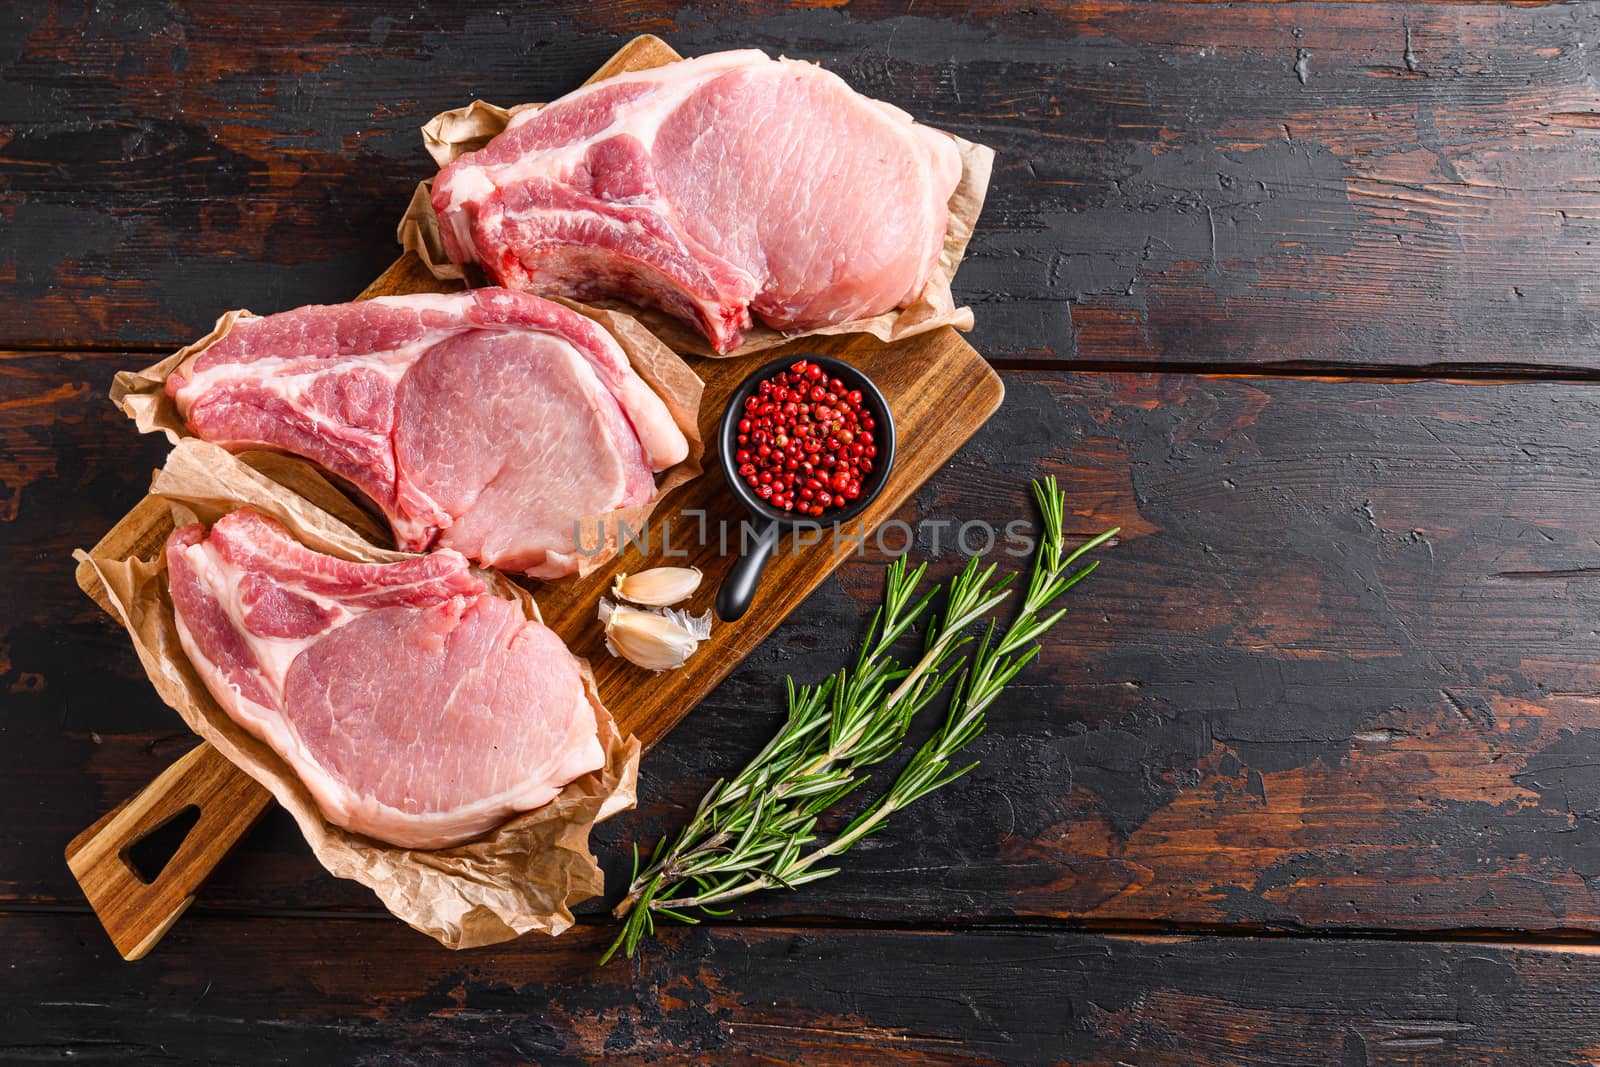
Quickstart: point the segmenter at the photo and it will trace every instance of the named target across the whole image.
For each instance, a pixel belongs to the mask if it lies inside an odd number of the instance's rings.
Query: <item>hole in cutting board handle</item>
[[[198,822],[201,814],[199,807],[192,804],[180,809],[163,823],[123,850],[123,857],[138,877],[147,885],[153,885]]]

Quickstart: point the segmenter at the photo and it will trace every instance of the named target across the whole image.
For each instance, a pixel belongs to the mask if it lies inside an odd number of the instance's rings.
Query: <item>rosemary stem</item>
[[[799,859],[788,868],[791,875],[805,872],[824,860],[844,852],[897,811],[901,805],[886,797],[879,806],[865,815],[843,834]],[[684,909],[726,903],[760,891],[777,887],[780,883],[768,875],[763,875],[732,888],[691,897],[672,900],[672,907]]]
[[[953,641],[948,639],[953,631],[945,630],[895,689],[882,701],[881,710],[887,711],[895,707],[907,692],[927,675],[928,671],[946,656]],[[872,721],[871,716],[864,716],[860,725],[850,733],[832,745],[809,765],[801,769],[798,776],[803,777],[820,772],[852,750],[866,732]]]
[[[942,661],[961,634],[961,630],[982,612],[978,612],[955,621],[955,625],[948,624],[912,670],[889,695],[883,703],[884,710],[892,709],[916,683],[920,681],[934,664]],[[986,601],[985,611],[1002,601],[1007,594],[1003,593],[991,599],[992,603]]]

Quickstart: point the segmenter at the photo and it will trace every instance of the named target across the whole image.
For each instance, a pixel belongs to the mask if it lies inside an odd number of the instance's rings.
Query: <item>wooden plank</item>
[[[933,123],[999,148],[994,188],[956,289],[978,311],[973,343],[989,357],[1048,360],[1595,367],[1599,278],[1590,246],[1600,235],[1600,159],[1586,49],[1600,30],[1600,10],[1588,4],[1528,8],[1402,4],[1230,5],[1143,4],[875,3],[797,11],[767,0],[704,16],[691,4],[445,5],[401,17],[376,0],[318,7],[285,20],[266,2],[202,3],[133,18],[111,8],[64,12],[32,0],[15,7],[0,65],[0,278],[8,294],[0,344],[178,345],[199,334],[226,305],[268,312],[355,291],[392,259],[394,223],[415,182],[430,173],[416,130],[432,114],[479,96],[508,103],[567,92],[632,33],[658,32],[689,53],[749,45],[824,62],[859,86]]]
[[[315,923],[190,917],[159,952],[136,967],[118,966],[85,916],[0,916],[0,935],[28,965],[0,970],[0,995],[15,1011],[0,1036],[0,1055],[11,1061],[102,1058],[119,1062],[344,1062],[607,1063],[944,1064],[1136,1063],[1153,1067],[1198,1067],[1209,1064],[1439,1064],[1526,1067],[1591,1062],[1600,1043],[1600,955],[1509,945],[1266,939],[1110,939],[1059,931],[925,932],[817,928],[675,930],[634,964],[593,967],[606,931],[584,926],[555,941],[525,941],[453,955],[398,925],[331,919]]]
[[[1490,928],[1594,933],[1600,922],[1589,888],[1600,875],[1591,824],[1600,805],[1600,768],[1590,753],[1600,735],[1600,583],[1593,575],[1600,525],[1591,502],[1600,456],[1600,406],[1592,387],[1551,383],[1508,386],[1117,375],[1069,376],[1013,372],[1000,415],[895,515],[920,529],[919,557],[939,530],[938,572],[960,562],[951,541],[962,522],[1027,516],[1026,480],[1053,471],[1070,491],[1078,534],[1122,524],[1126,538],[1079,591],[1040,659],[993,712],[974,775],[909,812],[826,883],[749,901],[742,914],[906,921],[1057,919],[1112,925],[1176,923],[1251,928],[1460,931]],[[20,488],[17,518],[0,526],[0,545],[14,565],[0,616],[7,740],[0,748],[0,805],[25,817],[28,832],[0,836],[0,901],[75,902],[59,845],[181,755],[193,741],[149,690],[123,639],[69,583],[64,551],[105,527],[104,505],[90,488],[126,485],[126,436],[96,422],[111,369],[128,361],[112,354],[65,363],[38,355],[0,363],[29,381],[55,367],[67,386],[48,404],[0,408],[5,441],[61,451],[55,471],[26,476],[0,453],[0,479]],[[874,548],[841,568],[648,757],[640,810],[603,826],[595,847],[617,883],[630,845],[675,830],[710,781],[739,767],[776,726],[784,674],[815,680],[849,656],[881,586],[884,555]],[[289,821],[269,816],[201,893],[196,909],[372,909],[363,891],[327,878],[303,850]]]

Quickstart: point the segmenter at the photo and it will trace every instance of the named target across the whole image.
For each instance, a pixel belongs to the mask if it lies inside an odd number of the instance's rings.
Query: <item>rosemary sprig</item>
[[[810,834],[817,816],[855,788],[862,779],[857,772],[897,752],[915,714],[936,697],[951,666],[951,658],[967,640],[963,631],[1004,599],[1009,580],[993,582],[993,569],[970,563],[953,584],[940,624],[930,629],[921,658],[904,669],[889,655],[889,649],[925,611],[938,590],[916,597],[926,564],[907,573],[903,557],[890,564],[884,605],[876,612],[854,670],[841,670],[819,685],[797,688],[788,682],[788,717],[778,735],[733,780],[715,784],[669,850],[659,849],[643,872],[636,872],[616,913],[623,916],[646,894],[657,903],[657,910],[671,898],[649,890],[653,881],[696,878],[703,889],[773,858],[776,846]]]
[[[893,813],[968,772],[976,763],[951,770],[956,755],[984,731],[986,710],[1010,680],[1038,654],[1036,639],[1063,617],[1064,608],[1042,617],[1051,604],[1096,567],[1093,563],[1069,575],[1075,561],[1119,532],[1107,531],[1069,553],[1065,549],[1064,498],[1051,477],[1033,485],[1043,520],[1043,535],[1020,612],[997,640],[992,620],[969,663],[961,651],[972,640],[967,631],[1009,597],[1013,574],[996,579],[994,564],[983,568],[975,558],[950,582],[944,609],[928,629],[920,658],[902,667],[889,650],[926,612],[939,589],[916,596],[927,564],[908,572],[902,557],[889,567],[884,602],[874,616],[856,663],[814,686],[787,685],[788,715],[778,734],[736,777],[716,783],[670,845],[665,838],[642,868],[637,847],[628,893],[614,911],[624,926],[601,960],[604,964],[620,948],[630,957],[659,916],[693,924],[700,920],[687,911],[726,915],[721,906],[754,892],[777,887],[792,888],[836,874],[839,868],[822,864],[882,827]],[[867,780],[864,771],[898,752],[915,717],[939,696],[952,676],[957,679],[944,724],[914,754],[889,789],[826,844],[817,845],[819,817]]]

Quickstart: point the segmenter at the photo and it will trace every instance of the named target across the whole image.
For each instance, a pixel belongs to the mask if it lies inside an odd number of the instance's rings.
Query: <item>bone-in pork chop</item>
[[[889,311],[914,299],[928,283],[947,233],[947,203],[961,177],[961,158],[951,138],[915,122],[901,110],[857,93],[840,78],[814,65],[743,50],[712,54],[593,83],[537,110],[520,111],[491,143],[442,169],[431,198],[447,255],[458,263],[478,262],[501,286],[586,299],[616,296],[662,309],[698,325],[719,352],[735,348],[754,315],[775,329],[790,331],[836,324]]]
[[[243,509],[218,520],[208,535],[198,523],[175,530],[166,544],[168,580],[183,648],[208,688],[227,714],[270,746],[289,764],[331,823],[404,847],[434,849],[476,837],[514,814],[549,802],[567,782],[602,765],[595,711],[577,661],[553,631],[526,617],[518,604],[491,594],[460,554],[448,549],[389,565],[351,562],[313,551],[295,542],[277,522]]]
[[[272,447],[311,459],[362,490],[384,511],[403,550],[451,547],[478,563],[549,579],[579,570],[578,520],[653,500],[654,474],[684,459],[689,445],[663,402],[636,374],[615,339],[593,321],[549,300],[492,287],[458,294],[391,297],[237,320],[225,335],[169,378],[166,388],[195,435],[229,448]],[[591,527],[582,542],[592,548],[601,539]]]

